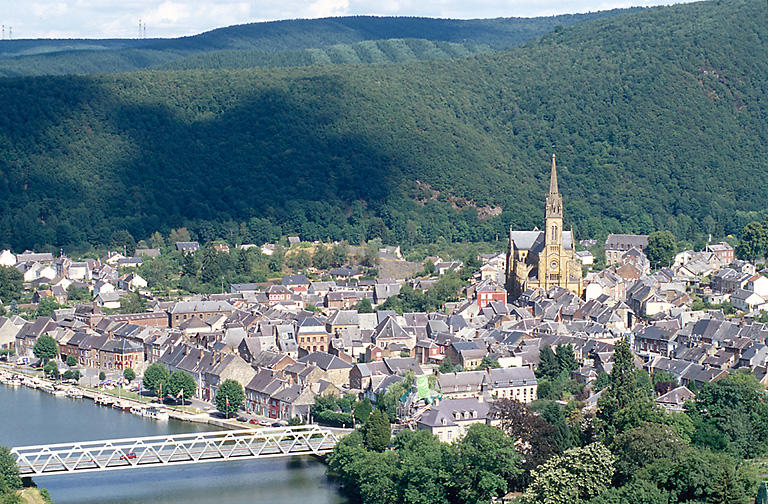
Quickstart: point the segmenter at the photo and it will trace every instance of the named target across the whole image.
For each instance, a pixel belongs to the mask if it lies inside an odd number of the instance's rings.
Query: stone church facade
[[[563,229],[563,202],[558,187],[555,155],[553,153],[549,194],[546,199],[545,230],[515,231],[510,228],[507,258],[506,285],[511,300],[517,299],[525,290],[539,288],[547,290],[557,286],[570,290],[580,296],[582,292],[582,272],[581,265],[575,258],[575,253],[573,230],[567,231]]]

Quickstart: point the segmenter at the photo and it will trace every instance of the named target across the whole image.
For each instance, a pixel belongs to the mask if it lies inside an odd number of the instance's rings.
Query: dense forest
[[[107,243],[115,230],[126,230],[137,239],[184,225],[202,240],[236,237],[247,242],[296,232],[304,239],[347,239],[351,244],[376,237],[403,244],[504,239],[509,225],[524,229],[541,226],[551,153],[556,150],[567,223],[581,239],[618,231],[642,232],[668,228],[681,240],[738,232],[747,222],[764,218],[768,192],[764,181],[768,147],[768,19],[765,1],[723,0],[640,10],[557,30],[511,50],[463,58],[391,64],[320,65],[292,68],[136,72],[122,75],[7,78],[0,81],[0,247],[35,248]]]
[[[616,9],[602,12],[531,18],[508,18],[465,20],[438,19],[411,17],[384,17],[362,16],[252,23],[213,30],[199,35],[172,39],[118,39],[96,40],[45,39],[37,40],[0,40],[0,76],[83,74],[98,74],[162,68],[191,68],[301,66],[312,64],[373,62],[397,62],[471,55],[481,49],[508,49],[558,28],[640,9]],[[414,39],[410,43],[389,39]]]

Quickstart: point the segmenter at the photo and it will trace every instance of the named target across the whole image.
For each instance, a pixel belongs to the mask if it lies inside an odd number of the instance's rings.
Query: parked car
[[[121,455],[120,459],[123,460],[128,460],[135,459],[137,456],[135,452],[131,452]]]
[[[271,427],[283,427],[283,424],[279,422],[275,422],[271,424]]]
[[[248,423],[255,425],[259,425],[260,424],[259,420],[252,418],[249,421],[248,419]]]
[[[247,418],[243,416],[239,416],[238,418],[237,416],[237,421],[242,422],[248,422],[248,420]]]

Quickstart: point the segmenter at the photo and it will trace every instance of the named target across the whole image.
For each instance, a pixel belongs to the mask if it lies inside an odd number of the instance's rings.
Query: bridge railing
[[[11,449],[22,476],[37,476],[66,473],[98,471],[221,461],[250,458],[263,458],[310,454],[319,455],[331,452],[338,439],[333,431],[315,425],[196,433],[41,445],[19,447]]]

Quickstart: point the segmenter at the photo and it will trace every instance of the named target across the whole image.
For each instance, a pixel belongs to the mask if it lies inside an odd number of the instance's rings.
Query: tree
[[[160,249],[165,247],[165,241],[162,234],[156,231],[149,237],[149,243],[152,248]]]
[[[348,248],[345,242],[334,244],[331,252],[332,258],[332,266],[339,267],[347,263]]]
[[[635,480],[621,487],[609,489],[589,501],[589,504],[669,504],[669,493],[659,489],[651,482],[643,480]]]
[[[197,385],[192,375],[185,371],[181,370],[175,370],[170,376],[168,383],[168,393],[173,396],[178,398],[181,393],[182,402],[189,400],[195,396],[197,389]]]
[[[614,435],[637,426],[646,421],[662,423],[664,418],[653,401],[642,387],[638,384],[638,371],[634,363],[634,358],[627,340],[623,339],[615,346],[614,357],[614,364],[611,370],[609,384],[598,401],[598,410],[596,418],[606,440],[610,441]]]
[[[567,450],[562,454],[551,458],[532,472],[533,480],[524,495],[524,501],[528,504],[580,504],[598,495],[607,489],[610,484],[614,471],[614,457],[608,449],[600,443],[596,442],[581,448],[574,448]]]
[[[423,275],[425,276],[429,276],[434,275],[435,271],[435,266],[433,262],[429,260],[424,261],[424,266]]]
[[[302,249],[297,252],[292,254],[287,258],[286,263],[289,267],[295,270],[302,270],[310,266],[311,262],[311,257],[308,251],[304,249]]]
[[[238,382],[231,379],[227,379],[220,386],[216,393],[214,402],[217,409],[228,417],[237,412],[243,405],[245,397],[242,385]]]
[[[668,231],[658,231],[651,233],[648,237],[648,244],[645,251],[648,258],[654,268],[658,268],[664,266],[670,266],[673,262],[676,251],[676,241],[674,235]]]
[[[110,245],[113,249],[124,253],[128,256],[133,256],[136,249],[136,242],[133,236],[125,229],[113,231],[110,240]]]
[[[407,429],[396,435],[393,444],[399,459],[400,472],[398,476],[398,490],[400,502],[412,504],[450,504],[454,490],[457,485],[454,479],[454,473],[457,469],[457,451],[454,445],[449,445],[441,442],[427,431],[411,431]]]
[[[9,448],[5,446],[0,446],[0,494],[4,492],[14,492],[22,489],[22,480],[14,457],[11,453]]]
[[[615,481],[619,485],[628,483],[640,469],[660,459],[668,459],[677,460],[688,450],[688,446],[672,428],[664,425],[645,423],[639,426],[621,433],[616,437],[612,446],[612,451],[617,455]]]
[[[87,287],[79,287],[72,283],[67,289],[67,296],[68,302],[79,301],[89,301],[91,298],[91,294]]]
[[[186,227],[180,227],[182,228],[172,229],[169,235],[168,240],[169,244],[174,244],[178,242],[187,242],[191,241],[191,235]]]
[[[758,490],[757,495],[755,500],[755,504],[768,504],[768,487],[765,481],[761,481]]]
[[[529,481],[531,471],[558,452],[557,437],[557,429],[546,421],[539,415],[533,412],[530,407],[518,401],[509,399],[499,399],[492,404],[491,411],[491,417],[500,422],[500,427],[516,444],[516,448],[522,459],[520,478],[515,483],[515,488],[522,489]]]
[[[560,371],[560,365],[559,361],[549,345],[544,345],[540,352],[540,361],[536,371],[537,376],[541,378],[552,379],[559,375]]]
[[[568,376],[570,376],[571,372],[578,369],[578,363],[577,363],[572,345],[569,343],[565,345],[559,344],[556,348],[556,356],[560,372],[567,372]]]
[[[320,270],[326,270],[330,268],[333,262],[333,258],[331,250],[323,244],[319,244],[316,249],[312,258],[312,262],[314,267]]]
[[[223,275],[223,270],[220,264],[220,254],[214,247],[214,243],[208,243],[202,251],[201,270],[201,281],[208,283],[216,283],[220,281]]]
[[[4,303],[8,304],[12,301],[18,301],[23,294],[23,277],[22,273],[13,267],[0,266],[0,298]]]
[[[711,504],[747,504],[749,495],[754,491],[754,484],[748,468],[740,464],[727,454],[692,448],[683,453],[678,459],[660,459],[642,469],[636,474],[636,478],[651,481],[659,488],[669,493],[669,502],[699,502]]]
[[[77,365],[77,359],[73,356],[67,356],[66,361],[66,365],[70,367],[73,367]]]
[[[364,440],[366,448],[373,451],[381,452],[389,445],[391,438],[391,431],[389,419],[386,414],[381,409],[375,409],[369,416],[363,430],[364,436]]]
[[[62,375],[62,379],[65,380],[73,380],[74,378],[74,373],[71,369],[67,369]]]
[[[169,377],[168,369],[161,363],[156,362],[149,365],[144,372],[142,384],[145,389],[156,395],[160,393],[161,388],[167,389],[167,385]]]
[[[121,306],[119,312],[123,314],[141,313],[146,312],[146,300],[143,296],[136,292],[131,292],[121,298],[120,303]]]
[[[751,458],[768,453],[768,403],[765,397],[765,389],[750,372],[736,372],[714,382],[705,384],[697,395],[695,401],[686,409],[693,421],[695,428],[693,444],[718,450],[723,449],[740,458]]]
[[[43,333],[37,340],[33,348],[33,354],[45,364],[50,360],[55,358],[59,353],[58,345],[55,339],[49,335]]]
[[[55,360],[50,360],[45,364],[43,368],[44,374],[48,377],[52,379],[56,379],[59,377],[59,373],[57,364]]]
[[[365,296],[358,304],[357,309],[358,313],[374,313],[374,310],[371,301]]]
[[[132,368],[129,367],[124,369],[123,376],[129,383],[133,381],[136,377],[136,373],[135,372]]]
[[[106,373],[104,371],[100,371],[98,377],[100,381],[102,381],[106,380]]]
[[[491,358],[491,357],[487,355],[482,358],[481,363],[477,366],[476,370],[485,370],[490,368],[497,369],[501,367],[498,361]]]
[[[455,372],[456,370],[452,362],[448,358],[444,358],[438,367],[438,371],[442,374],[447,374]]]
[[[49,317],[53,315],[54,311],[60,309],[62,306],[52,297],[48,296],[40,299],[38,303],[37,316],[40,317]]]
[[[355,421],[361,424],[366,423],[372,411],[372,405],[369,399],[366,398],[356,403],[353,409],[353,414]]]
[[[467,504],[490,502],[502,497],[506,494],[511,482],[522,472],[519,466],[520,456],[515,449],[515,440],[493,426],[484,424],[472,424],[465,435],[458,443],[458,467],[454,470],[459,488],[458,492],[458,501]]]
[[[741,259],[753,260],[763,255],[768,247],[768,228],[762,223],[753,221],[749,223],[744,227],[738,244],[736,248],[736,253]]]
[[[182,261],[182,276],[189,278],[195,278],[200,268],[195,256],[193,253],[184,253]]]

